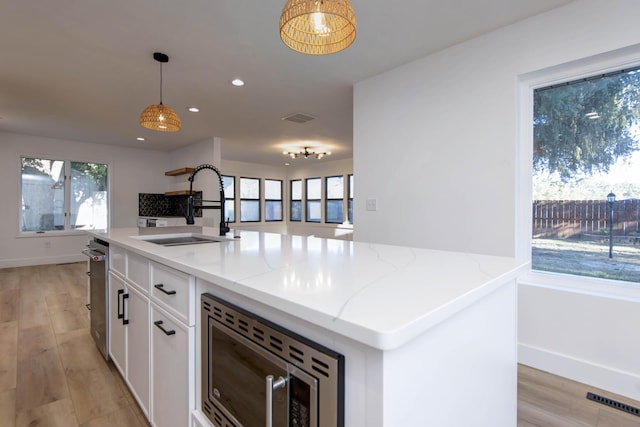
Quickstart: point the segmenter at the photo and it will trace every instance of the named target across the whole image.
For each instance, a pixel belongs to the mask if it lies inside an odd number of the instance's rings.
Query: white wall
[[[596,289],[569,289],[553,286],[546,287],[535,281],[525,280],[519,287],[519,358],[522,363],[552,372],[636,399],[640,401],[640,368],[638,364],[640,352],[640,334],[637,329],[640,324],[640,298],[638,290],[620,293],[609,292],[605,294]]]
[[[354,91],[354,172],[358,179],[354,215],[359,219],[354,238],[361,240],[502,255],[514,255],[516,207],[517,79],[523,74],[638,43],[640,39],[633,20],[640,3],[632,0],[617,0],[609,2],[583,0],[464,43],[356,84]],[[365,211],[365,200],[377,198],[377,212]]]
[[[189,167],[192,168],[202,164],[211,164],[219,168],[220,160],[221,142],[219,138],[210,138],[175,150],[170,153],[169,160],[169,169],[171,170]],[[194,179],[194,189],[200,191],[206,191],[211,193],[206,197],[213,196],[217,198],[217,192],[218,188],[217,177],[213,171],[203,171],[198,173]],[[168,187],[166,191],[174,191],[189,190],[188,174],[171,177],[167,177]]]
[[[167,167],[168,153],[145,149],[135,149],[73,141],[69,141],[0,132],[0,168],[3,172],[3,178],[0,182],[0,193],[4,199],[0,207],[0,249],[0,268],[19,266],[79,261],[87,259],[79,253],[84,248],[87,238],[84,233],[46,233],[28,237],[20,236],[19,229],[20,197],[20,156],[30,156],[102,163],[109,164],[110,225],[114,227],[122,227],[135,226],[138,214],[138,192],[164,192],[166,184],[162,178]]]
[[[354,87],[354,174],[356,178],[354,215],[357,225],[353,236],[357,240],[510,256],[518,255],[517,244],[527,233],[527,211],[523,212],[521,198],[530,198],[530,194],[519,195],[522,180],[530,180],[530,170],[521,170],[518,161],[518,79],[525,74],[640,43],[636,20],[640,13],[640,2],[629,0],[598,1],[582,0],[453,47],[359,83]],[[520,344],[532,344],[546,357],[530,358],[528,362],[550,371],[640,399],[640,365],[622,365],[616,354],[628,352],[629,342],[640,343],[640,330],[629,315],[628,303],[599,293],[592,304],[564,303],[567,299],[565,291],[550,291],[535,282],[520,301]],[[609,316],[607,321],[621,329],[614,338],[601,329],[591,330],[571,319],[587,317],[593,304]],[[553,338],[556,327],[567,335],[589,336],[596,342],[601,339],[611,348],[606,354],[591,347],[577,346],[570,351]],[[558,323],[544,322],[545,306],[536,305],[545,300],[557,310],[566,310],[564,317],[556,317]],[[575,353],[592,369],[570,370]],[[377,211],[365,211],[366,199],[377,199]],[[636,311],[640,310],[639,298],[631,302]]]
[[[219,169],[221,158],[221,138],[213,137],[175,150],[170,153],[170,170],[180,169],[188,167],[193,168],[203,164],[211,164]],[[193,187],[193,191],[203,191],[203,200],[219,200],[219,179],[213,170],[203,169],[194,176]],[[195,224],[213,227],[218,227],[220,223],[220,211],[213,209],[203,210],[202,217],[195,217]],[[178,191],[189,190],[190,186],[189,178],[190,174],[184,174],[172,177],[167,177],[168,187],[165,191]],[[206,202],[205,205],[215,205],[215,203]]]

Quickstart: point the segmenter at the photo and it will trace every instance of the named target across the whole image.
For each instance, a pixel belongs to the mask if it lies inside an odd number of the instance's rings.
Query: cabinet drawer
[[[149,263],[148,259],[135,253],[127,252],[127,273],[126,277],[130,283],[135,285],[148,296],[149,288]]]
[[[126,254],[125,250],[121,248],[116,246],[110,245],[109,250],[109,266],[110,270],[119,273],[122,277],[126,277]]]
[[[163,265],[151,262],[151,297],[153,301],[183,322],[190,326],[195,324],[195,310],[191,306],[195,298],[195,280],[192,276]]]

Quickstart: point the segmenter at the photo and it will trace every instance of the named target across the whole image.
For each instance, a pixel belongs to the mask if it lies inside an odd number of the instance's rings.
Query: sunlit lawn
[[[533,269],[561,273],[573,274],[608,279],[640,282],[640,244],[613,245],[613,257],[609,259],[609,244],[605,243],[574,240],[548,239],[533,239],[532,264]]]

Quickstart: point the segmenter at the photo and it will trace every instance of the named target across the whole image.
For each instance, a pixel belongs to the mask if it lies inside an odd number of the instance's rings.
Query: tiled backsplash
[[[167,196],[163,194],[139,193],[139,216],[144,217],[186,217],[188,206],[188,196]],[[194,217],[202,217],[202,210],[197,208],[194,213]],[[195,200],[198,201],[202,199],[202,192],[195,192]]]

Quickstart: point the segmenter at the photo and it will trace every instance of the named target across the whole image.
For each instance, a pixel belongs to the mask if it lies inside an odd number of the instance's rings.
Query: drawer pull
[[[163,332],[167,335],[173,335],[177,332],[174,330],[167,330],[162,326],[163,322],[162,320],[157,320],[159,321],[155,321],[154,324],[155,325]]]
[[[124,289],[118,289],[117,292],[117,304],[118,302],[117,309],[117,318],[119,319],[123,319],[124,315],[124,309],[121,310],[121,297],[124,293]]]
[[[164,284],[157,284],[153,286],[159,290],[168,295],[173,295],[177,293],[175,292],[177,291],[173,290],[168,291],[164,289]]]

